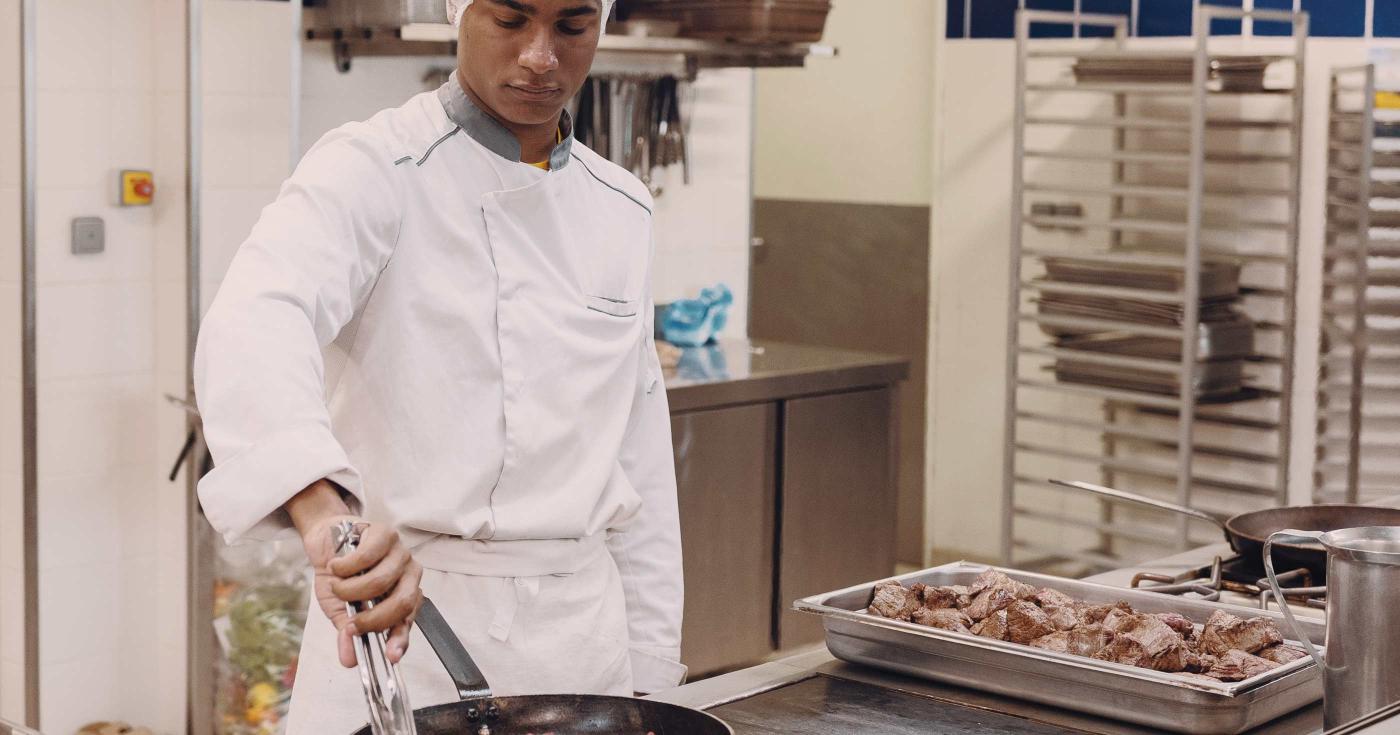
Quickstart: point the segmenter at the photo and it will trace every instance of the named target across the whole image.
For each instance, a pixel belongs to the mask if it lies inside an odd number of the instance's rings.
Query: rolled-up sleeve
[[[194,363],[195,392],[214,469],[199,482],[199,499],[209,522],[228,541],[267,538],[289,525],[282,505],[307,486],[323,478],[332,480],[363,507],[364,493],[359,477],[334,435],[325,398],[323,352],[360,309],[396,246],[402,206],[389,151],[379,138],[362,125],[352,124],[327,134],[304,158],[237,252],[200,329]]]
[[[681,633],[684,591],[678,502],[668,403],[652,333],[654,308],[649,288],[641,312],[645,319],[641,376],[619,462],[620,467],[643,502],[636,518],[622,530],[609,535],[608,546],[620,569],[626,600],[635,691],[649,693],[675,687],[683,681],[687,670],[680,662]]]

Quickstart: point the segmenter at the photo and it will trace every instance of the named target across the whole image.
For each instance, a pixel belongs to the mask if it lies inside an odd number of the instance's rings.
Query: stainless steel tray
[[[1296,661],[1244,682],[1232,683],[1199,681],[1167,673],[1069,655],[882,618],[865,613],[875,582],[798,600],[793,608],[823,616],[828,650],[841,660],[1172,731],[1205,735],[1236,735],[1319,700],[1323,693],[1321,675],[1310,658]],[[1012,579],[1062,592],[1080,600],[1096,603],[1125,601],[1144,612],[1176,612],[1201,625],[1219,608],[1244,617],[1261,616],[1283,623],[1281,614],[1225,604],[1201,601],[1005,569]],[[919,581],[929,586],[966,585],[990,567],[960,562],[893,578],[908,586]],[[1313,642],[1325,643],[1325,625],[1311,621],[1300,621]]]

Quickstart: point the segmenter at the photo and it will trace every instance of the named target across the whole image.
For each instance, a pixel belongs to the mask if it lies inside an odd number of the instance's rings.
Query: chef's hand
[[[353,515],[333,484],[324,480],[309,486],[285,505],[301,537],[314,571],[313,592],[319,604],[338,632],[338,654],[341,664],[349,669],[357,664],[352,636],[370,632],[389,631],[386,653],[391,663],[397,663],[407,651],[410,632],[423,598],[420,588],[422,568],[412,557],[394,529],[384,525],[368,524],[355,551],[343,557],[335,557],[331,528],[343,520],[365,523],[363,519]],[[372,609],[350,619],[347,602],[372,600],[382,598]]]

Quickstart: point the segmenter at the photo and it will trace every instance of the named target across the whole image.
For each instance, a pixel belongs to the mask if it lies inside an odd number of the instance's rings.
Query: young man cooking
[[[308,153],[236,255],[201,330],[196,359],[196,389],[215,468],[199,485],[206,517],[227,541],[263,538],[294,525],[315,570],[314,594],[292,699],[290,734],[350,732],[368,719],[350,638],[355,632],[390,631],[389,657],[401,662],[415,708],[456,700],[452,683],[412,623],[424,593],[434,600],[499,694],[652,692],[680,683],[681,554],[667,403],[651,333],[652,200],[641,182],[575,141],[565,106],[586,80],[612,0],[447,0],[449,16],[460,27],[459,68],[443,88],[329,133]],[[358,552],[333,559],[331,528],[344,518],[370,523]],[[377,608],[350,621],[345,602],[383,597]]]

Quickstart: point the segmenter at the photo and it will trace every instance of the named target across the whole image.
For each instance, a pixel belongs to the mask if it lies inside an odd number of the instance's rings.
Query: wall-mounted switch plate
[[[72,239],[71,248],[73,254],[78,255],[103,253],[105,246],[105,228],[104,221],[97,217],[81,217],[72,219]]]

